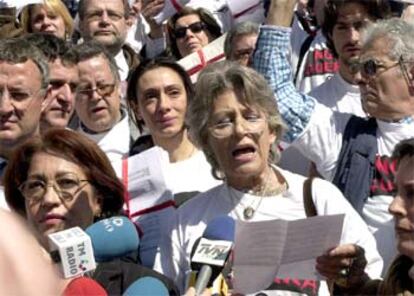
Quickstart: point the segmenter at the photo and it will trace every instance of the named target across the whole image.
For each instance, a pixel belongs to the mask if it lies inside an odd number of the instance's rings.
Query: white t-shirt
[[[218,216],[227,215],[237,220],[244,220],[243,214],[244,206],[253,204],[258,197],[242,193],[223,184],[203,193],[191,200],[177,211],[174,223],[171,223],[170,228],[165,230],[163,237],[160,252],[156,258],[155,269],[172,278],[183,292],[185,285],[185,276],[190,270],[190,254],[196,240],[201,237],[209,221]],[[319,215],[337,214],[344,213],[345,217],[341,239],[341,243],[355,243],[362,246],[365,250],[368,263],[366,271],[373,279],[379,277],[382,269],[382,261],[376,249],[375,241],[364,222],[342,195],[337,188],[328,182],[320,179],[315,179],[312,188],[312,195],[316,209]],[[288,190],[280,196],[263,198],[254,215],[250,221],[260,221],[277,219],[292,220],[306,218],[303,200],[303,187],[304,177],[283,170],[279,170],[288,183]],[[328,295],[327,285],[321,282],[320,294]]]
[[[184,160],[169,164],[167,175],[167,180],[169,187],[174,194],[185,192],[203,192],[222,183],[223,182],[214,178],[211,172],[211,167],[202,151],[197,151],[189,158]]]
[[[335,175],[343,139],[343,133],[347,124],[351,114],[335,112],[321,104],[317,104],[308,125],[302,133],[293,144],[303,154],[316,164],[318,172],[327,180],[332,181]],[[393,243],[395,240],[395,233],[392,220],[392,216],[388,211],[388,207],[393,197],[389,195],[377,195],[369,197],[364,206],[362,215],[377,240],[378,249],[384,260],[384,272],[397,252]],[[377,132],[378,156],[391,156],[393,150],[398,143],[403,140],[414,136],[414,123],[391,123],[377,120],[378,127]]]
[[[320,103],[332,109],[332,110],[344,113],[350,113],[362,117],[366,117],[366,113],[363,111],[361,103],[361,97],[360,90],[358,85],[351,84],[345,81],[339,73],[335,73],[333,77],[329,79],[310,92],[309,95],[313,97]]]
[[[78,131],[85,135],[96,143],[104,151],[111,162],[117,161],[121,160],[124,156],[128,155],[130,147],[130,141],[129,118],[127,113],[125,113],[124,117],[108,131],[100,133],[94,134],[90,133],[84,129],[82,124],[79,125]]]
[[[295,86],[301,93],[307,93],[326,81],[330,77],[337,72],[339,67],[337,62],[327,47],[325,38],[320,30],[318,30],[307,51],[304,55],[301,65],[299,69]],[[296,73],[301,48],[303,43],[309,35],[302,28],[296,17],[292,27],[291,44],[291,62],[293,73]]]
[[[339,73],[337,73],[329,79],[312,90],[309,95],[315,98],[318,102],[335,111],[353,114],[364,118],[366,115],[362,108],[360,91],[358,86],[346,82]],[[281,160],[279,166],[283,168],[296,173],[304,175],[308,175],[310,162],[307,158],[300,153],[297,148],[293,146],[289,146],[283,151]]]

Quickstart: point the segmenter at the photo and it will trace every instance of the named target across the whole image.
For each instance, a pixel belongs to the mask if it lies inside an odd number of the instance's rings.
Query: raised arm
[[[254,57],[254,68],[266,78],[275,95],[278,102],[279,110],[285,122],[288,126],[288,130],[285,136],[284,140],[288,142],[293,142],[302,132],[308,124],[315,106],[315,100],[311,97],[305,95],[298,92],[295,87],[292,80],[292,72],[288,57],[290,46],[291,23],[296,0],[272,0],[265,25],[261,26],[258,40]]]

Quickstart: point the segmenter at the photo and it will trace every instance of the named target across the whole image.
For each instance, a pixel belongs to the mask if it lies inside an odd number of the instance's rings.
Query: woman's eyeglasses
[[[60,198],[65,201],[69,201],[73,199],[73,198],[80,189],[83,182],[89,182],[89,180],[83,179],[79,179],[77,175],[73,174],[65,174],[53,180],[46,181],[41,179],[29,179],[24,182],[18,187],[20,191],[26,200],[34,202],[39,202],[43,197],[46,193],[48,187],[52,186]]]
[[[209,128],[210,132],[212,136],[219,139],[228,137],[232,135],[235,131],[236,125],[241,125],[243,129],[244,133],[249,134],[256,135],[260,135],[264,130],[266,126],[266,118],[256,115],[251,115],[246,118],[234,120],[226,119],[221,120],[212,124]]]
[[[186,35],[187,29],[190,29],[192,33],[199,33],[205,29],[206,29],[206,25],[202,22],[197,22],[192,24],[191,24],[188,26],[183,27],[179,27],[174,30],[174,36],[179,39],[182,38],[184,38]]]

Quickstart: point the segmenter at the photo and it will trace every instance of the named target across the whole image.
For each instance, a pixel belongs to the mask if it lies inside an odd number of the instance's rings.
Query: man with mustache
[[[118,67],[121,81],[125,81],[128,75],[130,69],[134,68],[139,62],[138,57],[130,46],[125,43],[129,27],[127,22],[130,12],[130,7],[127,0],[81,0],[79,3],[79,27],[82,38],[86,41],[95,41],[103,46],[114,57]]]
[[[396,253],[394,243],[394,231],[391,214],[387,211],[395,193],[395,163],[391,157],[392,151],[398,142],[414,136],[414,92],[413,77],[414,69],[413,26],[399,19],[380,20],[367,26],[363,31],[358,51],[359,60],[354,64],[359,76],[356,80],[360,88],[363,108],[369,115],[369,119],[342,112],[338,112],[319,103],[316,98],[297,92],[291,80],[291,71],[287,55],[289,44],[291,15],[286,11],[293,11],[296,0],[272,0],[271,7],[266,25],[261,28],[254,58],[254,67],[265,76],[275,93],[281,114],[288,127],[284,140],[300,150],[302,154],[315,163],[319,172],[324,178],[333,182],[339,188],[365,221],[377,240],[378,250],[383,258],[385,269]],[[348,56],[352,57],[356,48],[343,43]],[[346,26],[348,34],[357,33],[353,27]],[[329,0],[334,5],[344,0]]]
[[[40,49],[43,53],[48,61],[50,78],[49,83],[50,90],[48,94],[50,97],[50,102],[47,107],[43,110],[40,122],[40,132],[43,133],[50,128],[66,128],[70,121],[74,112],[75,98],[75,92],[79,79],[79,75],[77,66],[76,55],[70,49],[70,45],[63,40],[51,34],[37,33],[28,34],[25,38]]]

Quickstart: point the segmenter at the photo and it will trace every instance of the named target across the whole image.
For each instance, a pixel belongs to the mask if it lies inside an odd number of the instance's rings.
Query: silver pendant
[[[253,216],[255,212],[255,210],[253,208],[249,206],[250,207],[246,207],[243,212],[244,217],[246,220],[250,220]]]

